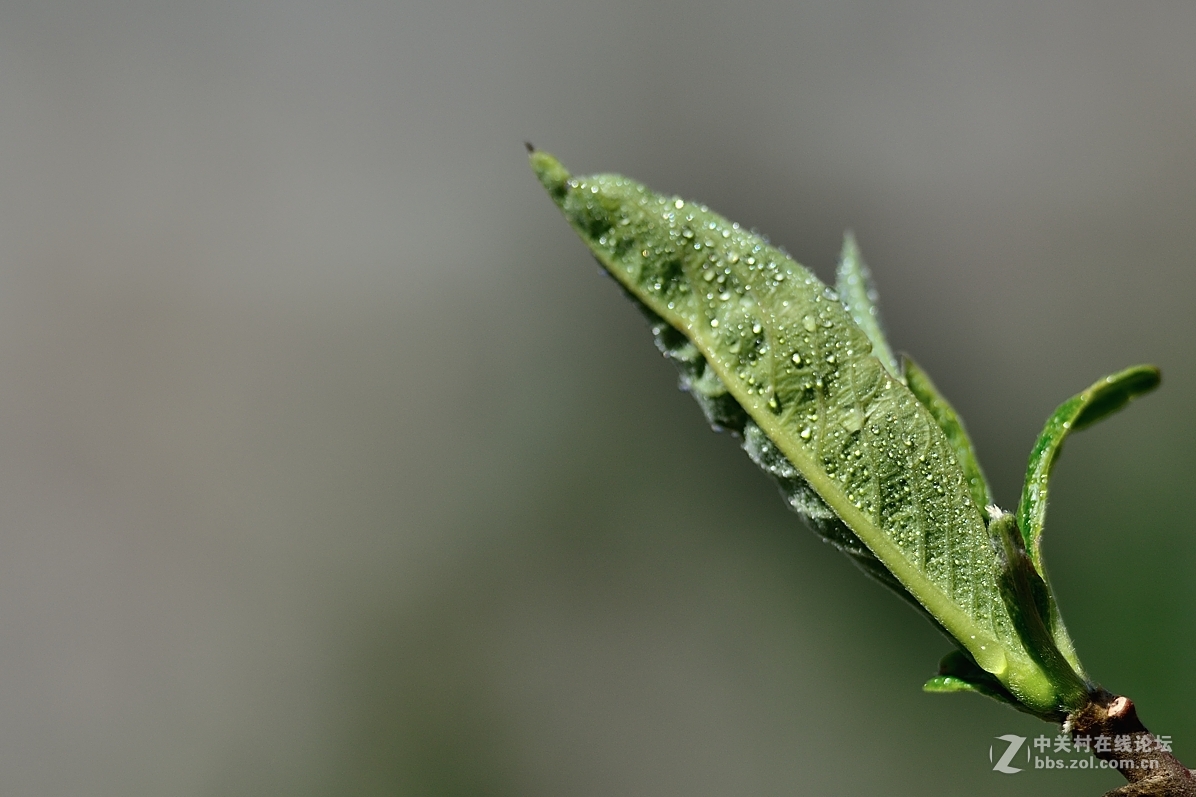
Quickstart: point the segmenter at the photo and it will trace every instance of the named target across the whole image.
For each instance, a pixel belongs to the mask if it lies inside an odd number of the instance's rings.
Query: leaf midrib
[[[931,614],[958,640],[967,647],[981,668],[1003,678],[1007,670],[1021,670],[1032,678],[1039,670],[1030,659],[1020,651],[1010,648],[983,628],[923,572],[907,559],[895,542],[860,509],[853,504],[802,446],[793,443],[777,418],[756,398],[740,389],[738,376],[725,366],[715,347],[708,342],[707,333],[650,296],[640,298],[650,302],[654,311],[670,324],[684,332],[732,395],[810,484],[814,490]],[[636,285],[622,269],[611,267],[610,272],[635,293]],[[820,393],[819,426],[826,424],[827,413]],[[687,263],[682,265],[688,281],[693,284],[693,277]],[[930,430],[938,427],[929,415],[926,419]],[[926,412],[919,403],[914,412]],[[919,513],[926,519],[919,500]],[[925,549],[924,536],[920,548]],[[862,356],[877,359],[870,354]]]

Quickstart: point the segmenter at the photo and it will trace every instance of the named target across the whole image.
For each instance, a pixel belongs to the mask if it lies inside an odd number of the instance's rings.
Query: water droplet
[[[801,365],[802,359],[799,352],[795,352],[791,358],[792,362],[796,365]]]
[[[719,325],[719,321],[716,317],[716,319],[712,319],[710,322],[710,326],[713,328],[717,328]]]
[[[812,431],[811,427],[807,426],[802,429],[799,434],[799,437],[804,440],[807,440],[811,437]]]
[[[813,316],[807,314],[802,320],[803,327],[809,332],[813,332],[816,328],[816,322]]]
[[[762,331],[762,326],[759,322],[752,325],[752,332],[755,334],[760,334]]]
[[[684,206],[684,200],[677,198],[674,203],[674,207],[677,209],[682,209]]]
[[[705,281],[709,282],[713,280],[715,276],[715,271],[712,269],[708,269],[703,272],[702,276]]]

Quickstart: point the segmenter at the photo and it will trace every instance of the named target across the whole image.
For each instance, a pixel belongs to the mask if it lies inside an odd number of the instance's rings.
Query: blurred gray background
[[[965,416],[1002,504],[1015,504],[1028,449],[1052,407],[1105,373],[1145,360],[1165,369],[1163,390],[1071,442],[1058,470],[1046,547],[1062,605],[1088,669],[1108,687],[1134,697],[1147,724],[1196,765],[1196,536],[1193,532],[1196,252],[1196,5],[1188,3],[830,3],[254,2],[242,3],[8,3],[0,7],[0,791],[7,795],[1095,795],[1122,782],[1116,773],[992,773],[987,753],[995,735],[1053,733],[1051,727],[975,696],[924,696],[919,689],[950,644],[804,528],[728,436],[712,434],[653,347],[643,321],[597,268],[526,169],[524,138],[581,172],[621,171],[754,226],[827,278],[845,228],[854,229],[878,279],[891,340],[920,359]]]

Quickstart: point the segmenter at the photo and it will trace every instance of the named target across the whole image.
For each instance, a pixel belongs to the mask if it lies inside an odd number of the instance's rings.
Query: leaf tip
[[[844,231],[842,248],[841,249],[841,262],[846,261],[849,257],[856,258],[860,257],[859,248],[854,233],[850,228]]]
[[[852,231],[848,229],[845,233],[836,272],[836,289],[841,301],[852,318],[869,339],[874,354],[893,377],[903,380],[899,362],[895,358],[883,332],[877,305],[878,297],[869,269],[864,261]]]
[[[1154,365],[1138,365],[1107,377],[1090,387],[1084,394],[1085,404],[1078,416],[1072,421],[1071,428],[1076,431],[1091,425],[1115,413],[1124,407],[1131,401],[1156,389],[1161,383],[1161,370]]]
[[[543,186],[555,200],[561,200],[567,191],[567,184],[571,176],[567,169],[553,156],[545,152],[537,150],[528,143],[529,161],[532,169]]]
[[[943,694],[970,691],[976,691],[973,685],[965,681],[951,676],[943,675],[939,675],[933,677],[923,684],[922,691],[929,693]]]

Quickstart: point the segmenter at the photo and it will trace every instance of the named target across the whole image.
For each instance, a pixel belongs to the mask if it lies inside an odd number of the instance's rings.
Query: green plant
[[[714,427],[737,433],[750,457],[776,480],[792,509],[866,572],[912,604],[957,644],[923,688],[929,692],[976,691],[1061,726],[1074,737],[1129,736],[1132,751],[1095,750],[1097,758],[1131,761],[1119,767],[1130,783],[1109,794],[1196,795],[1196,778],[1142,726],[1131,701],[1102,689],[1083,670],[1058,610],[1042,556],[1042,538],[1051,469],[1067,436],[1113,413],[1160,383],[1157,368],[1141,365],[1105,378],[1062,404],[1049,419],[1031,455],[1025,485],[1016,514],[997,508],[961,420],[915,362],[895,357],[882,332],[869,273],[851,236],[845,241],[834,290],[768,242],[700,205],[656,193],[618,174],[574,178],[554,157],[529,147],[532,169],[577,233],[649,319],[658,347],[680,370],[682,387],[693,395]]]

